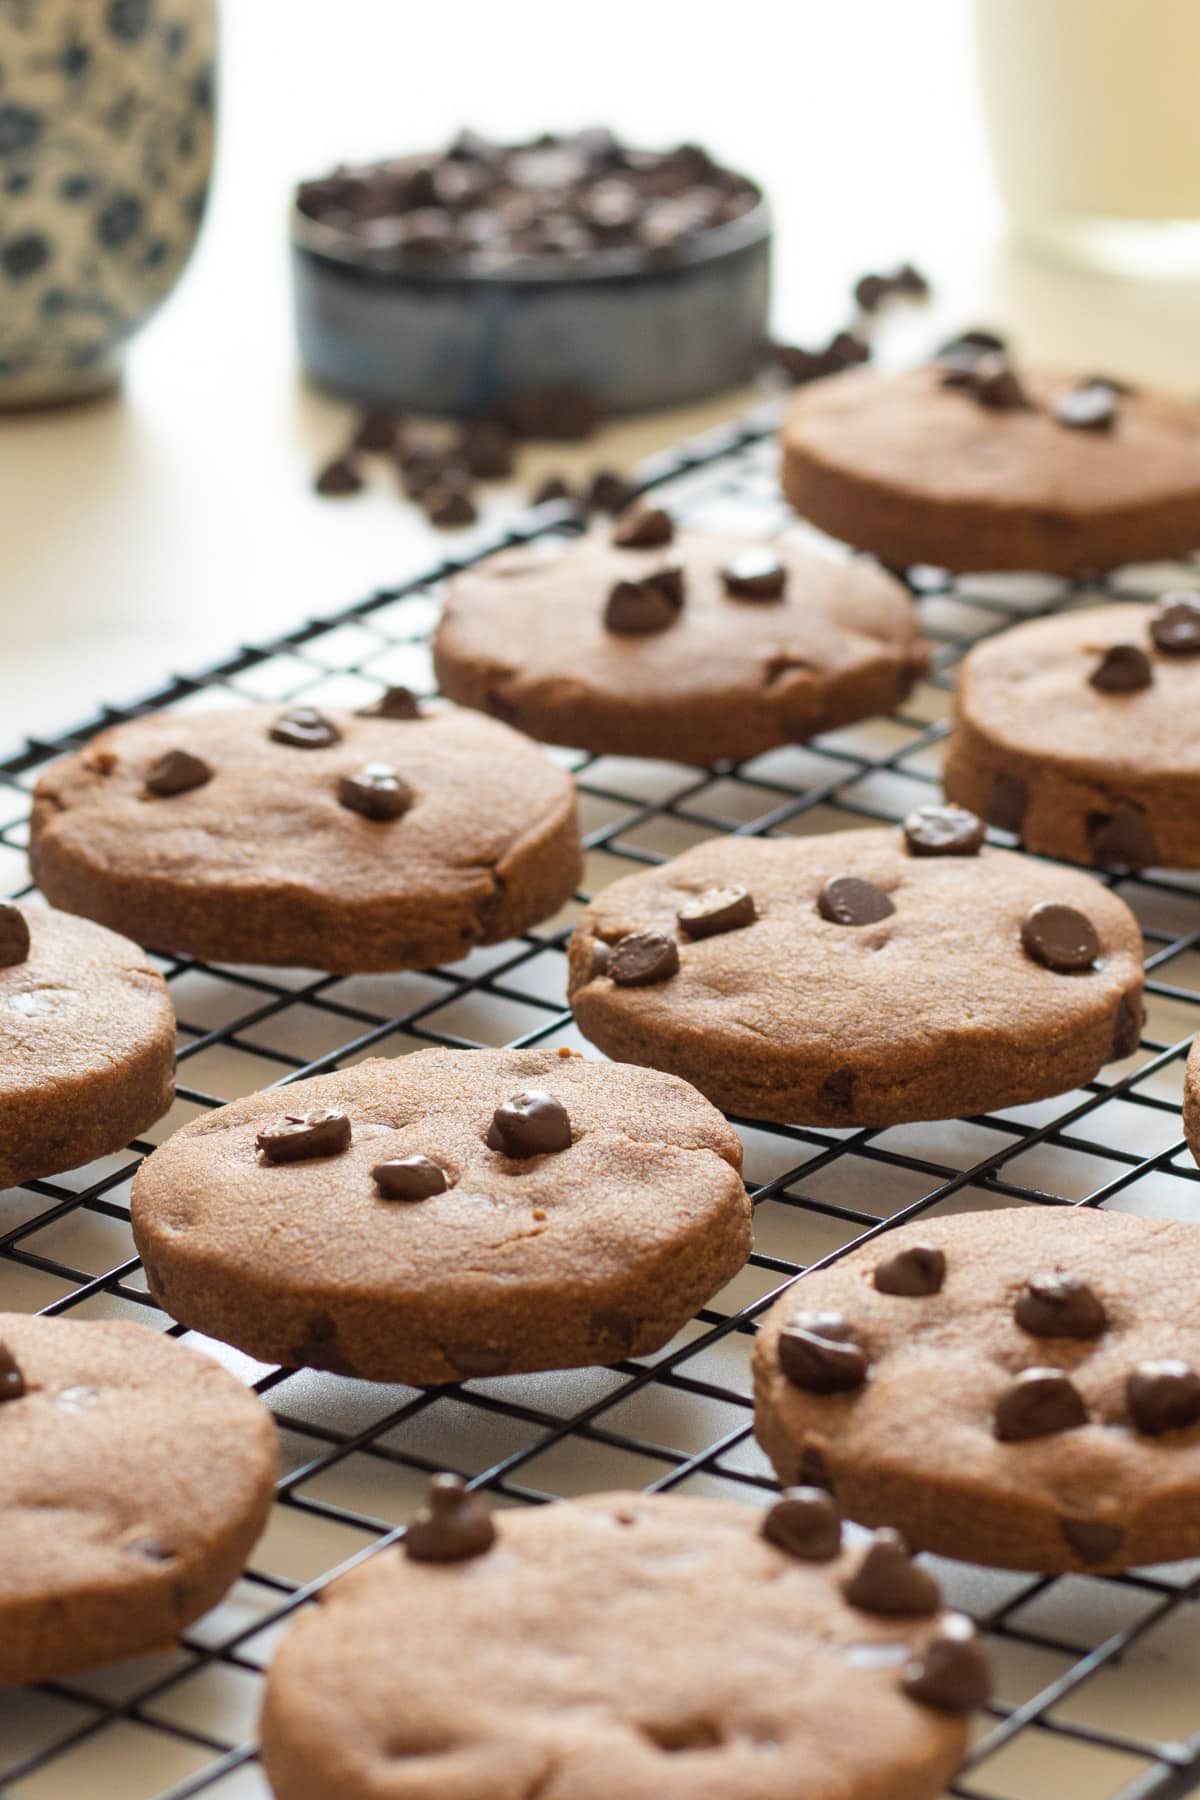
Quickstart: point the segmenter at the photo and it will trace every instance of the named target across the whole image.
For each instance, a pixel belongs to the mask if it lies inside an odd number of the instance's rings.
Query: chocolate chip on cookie
[[[632,933],[609,947],[605,972],[617,986],[627,987],[651,985],[667,979],[679,972],[680,964],[678,948],[674,940],[659,931]]]
[[[445,1170],[437,1163],[424,1155],[416,1154],[379,1163],[372,1170],[372,1176],[379,1194],[382,1198],[409,1201],[418,1201],[446,1192],[450,1184]]]
[[[158,757],[148,771],[145,783],[146,792],[155,796],[167,797],[177,795],[204,785],[212,779],[213,770],[205,760],[184,749],[172,749]]]
[[[22,1373],[14,1357],[6,1344],[0,1341],[0,1403],[19,1399],[26,1393],[26,1385]]]
[[[1081,383],[1061,395],[1054,404],[1053,415],[1057,423],[1072,429],[1090,431],[1109,431],[1115,426],[1118,410],[1118,397],[1113,385],[1104,379],[1092,379]]]
[[[397,720],[413,720],[422,716],[418,699],[408,687],[398,684],[387,688],[378,700],[358,709],[358,716],[366,718],[376,717]]]
[[[708,890],[679,908],[676,915],[680,928],[690,939],[699,939],[747,926],[756,920],[757,912],[753,896],[744,886],[736,885],[726,888]]]
[[[496,1532],[490,1510],[482,1497],[471,1492],[460,1476],[440,1473],[431,1480],[427,1504],[413,1519],[407,1528],[403,1542],[407,1557],[420,1562],[447,1563],[463,1561],[484,1554],[494,1544]]]
[[[867,1354],[856,1338],[852,1327],[842,1314],[831,1312],[801,1312],[786,1325],[780,1334],[778,1350],[780,1367],[789,1381],[810,1393],[829,1394],[853,1391],[866,1382],[869,1366]]]
[[[604,623],[607,630],[617,635],[644,635],[664,630],[675,622],[680,615],[681,600],[674,597],[670,582],[663,583],[648,579],[637,581],[622,579],[614,584],[609,593],[604,612]]]
[[[960,1614],[950,1614],[942,1622],[921,1653],[907,1664],[902,1677],[902,1687],[910,1696],[938,1709],[957,1715],[966,1715],[986,1705],[992,1690],[990,1666],[982,1639],[971,1620]]]
[[[909,813],[904,821],[903,830],[908,851],[915,856],[969,856],[977,854],[985,840],[985,824],[977,815],[958,805],[930,803],[922,806]]]
[[[986,351],[966,369],[949,373],[946,378],[947,385],[966,387],[978,402],[986,408],[1003,411],[1030,409],[1031,401],[1007,355],[999,351]]]
[[[348,1149],[352,1135],[350,1118],[338,1109],[323,1109],[306,1114],[284,1115],[283,1119],[257,1134],[256,1146],[270,1163],[283,1163],[339,1154]]]
[[[1153,671],[1149,658],[1138,645],[1131,643],[1116,643],[1105,649],[1099,662],[1088,676],[1089,684],[1099,691],[1107,693],[1131,693],[1147,688],[1153,683]]]
[[[996,1406],[993,1424],[994,1435],[1002,1442],[1018,1442],[1045,1437],[1078,1427],[1087,1422],[1087,1409],[1079,1391],[1066,1373],[1058,1369],[1034,1367],[1022,1371],[1001,1395]]]
[[[619,548],[655,548],[671,542],[674,536],[674,524],[669,512],[647,503],[637,503],[620,517],[613,528],[611,542]]]
[[[1146,1435],[1157,1436],[1194,1425],[1200,1420],[1200,1375],[1188,1364],[1177,1358],[1142,1362],[1129,1374],[1126,1384],[1126,1399],[1130,1415],[1137,1429]]]
[[[894,914],[895,907],[888,895],[871,881],[851,876],[840,876],[827,880],[818,894],[817,909],[823,919],[846,926],[860,926],[878,922]]]
[[[901,1297],[925,1297],[940,1292],[944,1284],[946,1272],[946,1254],[934,1245],[917,1243],[906,1246],[877,1265],[874,1274],[874,1287],[880,1292]]]
[[[0,902],[0,968],[15,966],[26,961],[29,955],[31,943],[30,929],[23,912],[13,902]]]
[[[340,804],[374,822],[390,821],[403,816],[413,804],[415,797],[413,790],[389,764],[370,763],[354,773],[340,778],[338,782],[338,797]]]
[[[1190,656],[1200,654],[1200,591],[1181,591],[1165,594],[1150,614],[1150,634],[1155,647],[1164,654],[1174,656]]]
[[[762,1534],[766,1539],[800,1560],[825,1563],[837,1556],[841,1548],[842,1530],[840,1513],[832,1496],[821,1487],[797,1486],[785,1490],[763,1515]]]
[[[571,1147],[573,1136],[569,1117],[562,1103],[543,1090],[528,1090],[496,1108],[486,1139],[489,1148],[517,1159],[525,1159],[547,1153],[559,1152]]]
[[[1021,941],[1026,952],[1032,959],[1057,972],[1073,972],[1092,968],[1100,952],[1100,943],[1094,927],[1089,919],[1075,908],[1058,903],[1044,902],[1034,906],[1026,916],[1021,927]]]
[[[944,369],[972,368],[986,353],[1003,353],[1006,348],[1005,340],[994,332],[981,329],[970,329],[942,344],[934,355],[935,366]]]
[[[1025,1331],[1037,1337],[1088,1340],[1100,1337],[1107,1327],[1107,1317],[1103,1305],[1091,1285],[1069,1272],[1057,1270],[1032,1276],[1020,1293],[1014,1307],[1015,1323]]]
[[[940,1588],[934,1576],[915,1563],[903,1538],[892,1528],[881,1528],[857,1554],[841,1585],[846,1600],[862,1610],[893,1616],[928,1616],[937,1612],[940,1604]]]
[[[749,546],[738,551],[723,564],[721,572],[727,594],[733,597],[756,600],[774,600],[782,597],[786,587],[786,570],[780,558],[768,547]]]
[[[342,734],[338,727],[315,708],[301,705],[285,710],[274,721],[269,730],[269,737],[276,742],[298,748],[325,748],[340,742]]]
[[[1123,1527],[1101,1520],[1082,1519],[1063,1517],[1058,1524],[1063,1540],[1085,1564],[1111,1563],[1119,1554],[1125,1539]]]

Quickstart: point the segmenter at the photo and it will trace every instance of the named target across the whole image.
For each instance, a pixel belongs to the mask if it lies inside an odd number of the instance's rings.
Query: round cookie
[[[305,965],[340,972],[425,966],[459,958],[474,944],[502,941],[554,912],[572,893],[580,871],[573,781],[518,734],[469,712],[396,717],[257,706],[188,717],[165,713],[113,728],[45,772],[35,790],[29,856],[39,884],[55,904],[118,926],[153,946],[218,961]]]
[[[255,1395],[211,1359],[143,1326],[4,1314],[0,1324],[0,1684],[38,1681],[162,1647],[218,1601],[235,1581],[268,1516],[278,1462],[272,1417]]]
[[[1200,1038],[1193,1041],[1187,1060],[1183,1096],[1183,1124],[1186,1137],[1194,1158],[1200,1163]]]
[[[1054,1572],[1084,1569],[1109,1571],[1200,1554],[1200,1235],[1195,1225],[1083,1209],[1023,1207],[925,1220],[892,1231],[794,1284],[764,1319],[755,1343],[756,1432],[782,1481],[817,1480],[832,1487],[849,1517],[897,1528],[921,1548],[994,1566]]]
[[[569,995],[580,1029],[608,1055],[681,1074],[725,1111],[761,1119],[835,1126],[883,1126],[916,1119],[964,1116],[1054,1095],[1090,1080],[1107,1060],[1135,1049],[1142,1020],[1142,949],[1138,925],[1126,905],[1091,877],[981,845],[983,826],[970,815],[949,814],[967,823],[959,853],[947,854],[931,822],[946,816],[936,807],[909,817],[907,831],[875,829],[801,838],[707,840],[670,862],[612,883],[582,913],[569,945]],[[1055,937],[1056,914],[1030,916],[1044,906],[1071,909],[1093,933],[1089,955],[1071,967],[1052,967],[1039,957],[1040,922],[1048,918],[1050,939],[1040,950],[1060,960],[1074,951]]]
[[[429,1515],[410,1526],[407,1547],[387,1549],[341,1579],[291,1626],[269,1671],[261,1727],[263,1764],[277,1800],[375,1800],[386,1793],[435,1800],[796,1800],[935,1800],[967,1748],[964,1714],[987,1696],[987,1658],[966,1619],[941,1611],[937,1583],[896,1544],[842,1549],[836,1511],[822,1494],[798,1496],[767,1513],[735,1503],[621,1492],[489,1515],[441,1477],[430,1499],[471,1511],[471,1531],[450,1542],[451,1520],[431,1534]],[[460,1560],[424,1560],[441,1548]]]
[[[134,943],[93,923],[42,907],[0,903],[0,1188],[56,1174],[122,1148],[166,1112],[174,1099],[175,1019],[166,984]]]
[[[1071,377],[1021,369],[1019,381],[1031,405],[988,404],[968,385],[945,385],[949,368],[935,364],[896,374],[865,367],[808,385],[792,401],[782,431],[784,493],[799,512],[825,530],[899,568],[925,562],[953,570],[1025,569],[1071,574],[1182,554],[1200,545],[1200,406],[1162,393],[1120,392],[1108,428],[1077,429],[1060,422],[1055,410],[1076,386]]]
[[[376,1061],[236,1101],[182,1129],[140,1167],[132,1201],[134,1235],[154,1297],[173,1316],[268,1362],[319,1367],[379,1380],[431,1385],[476,1376],[604,1363],[657,1350],[744,1264],[750,1249],[750,1205],[740,1176],[741,1148],[731,1128],[699,1095],[672,1077],[590,1061],[568,1051],[431,1051]],[[277,1133],[286,1116],[335,1115],[298,1134]]]
[[[704,766],[722,758],[741,759],[876,713],[894,710],[927,660],[910,598],[898,581],[862,560],[837,561],[782,544],[682,531],[650,547],[622,546],[604,529],[567,544],[505,550],[452,579],[433,649],[441,690],[462,703],[494,714],[539,739],[598,752],[662,757]],[[665,596],[653,578],[668,579]]]
[[[1200,866],[1200,602],[1191,607],[1170,598],[1154,610],[1138,604],[1110,605],[1027,622],[979,644],[962,663],[943,778],[947,795],[1020,836],[1029,850],[1104,867]],[[1188,651],[1161,651],[1151,634],[1179,607],[1195,613],[1195,639]]]

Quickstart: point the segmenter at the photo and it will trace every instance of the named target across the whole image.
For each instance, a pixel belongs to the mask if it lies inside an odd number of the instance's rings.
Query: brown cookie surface
[[[801,838],[712,840],[608,887],[584,910],[570,942],[570,997],[579,1028],[607,1054],[681,1074],[725,1111],[784,1122],[878,1126],[915,1119],[961,1116],[1053,1095],[1089,1080],[1113,1054],[1129,1055],[1141,1023],[1141,936],[1130,909],[1091,877],[985,846],[968,855],[913,853],[900,830],[875,829]],[[1099,950],[1091,966],[1059,970],[1028,950],[1022,930],[1034,908],[1056,903],[1084,916],[1096,935]],[[686,933],[686,910],[699,896],[744,887],[754,904],[754,921],[696,940]],[[651,973],[635,985],[626,978],[636,955]]]
[[[474,1376],[608,1362],[657,1349],[741,1267],[750,1251],[750,1214],[737,1135],[702,1097],[674,1078],[549,1051],[432,1051],[375,1061],[237,1101],[176,1132],[139,1170],[132,1207],[135,1239],[156,1299],[174,1316],[265,1361],[321,1367],[381,1380],[436,1384]],[[316,1121],[282,1130],[287,1115]]]
[[[1200,1302],[1196,1297],[1200,1231],[1192,1224],[1082,1209],[1029,1206],[920,1221],[895,1230],[794,1284],[765,1318],[755,1343],[756,1432],[783,1483],[821,1468],[849,1518],[897,1528],[916,1546],[994,1566],[1042,1570],[1117,1569],[1200,1554]],[[857,1384],[820,1392],[795,1347],[814,1336],[820,1341],[854,1342],[864,1357]],[[940,1280],[912,1279],[914,1267],[932,1251],[945,1258]]]
[[[859,560],[837,561],[787,545],[679,530],[664,546],[622,548],[605,529],[563,546],[507,550],[453,578],[435,643],[435,664],[443,691],[466,705],[491,713],[543,740],[604,752],[666,757],[702,765],[721,758],[741,758],[897,706],[926,662],[909,595],[891,576]],[[674,599],[644,593],[671,564],[679,591]]]
[[[859,1553],[830,1546],[825,1560],[806,1560],[767,1540],[760,1510],[734,1503],[628,1493],[497,1513],[494,1544],[463,1561],[432,1564],[391,1548],[349,1574],[295,1621],[271,1665],[262,1721],[263,1763],[278,1800],[364,1800],[391,1791],[426,1800],[511,1800],[535,1794],[551,1800],[795,1800],[934,1800],[961,1760],[967,1742],[963,1718],[910,1694],[904,1685],[935,1660],[931,1645],[968,1629],[958,1616],[938,1611],[937,1586],[912,1598],[925,1610],[887,1615],[852,1603],[842,1592],[858,1568]]]
[[[237,1577],[268,1516],[277,1464],[275,1429],[270,1414],[254,1394],[211,1359],[143,1326],[0,1314],[1,1361],[19,1372],[0,1389],[0,1682],[36,1681],[162,1647],[221,1598]]]
[[[121,1148],[167,1111],[174,1093],[175,1020],[166,984],[134,943],[91,922],[35,905],[3,907],[22,940],[0,964],[0,1187],[52,1175]]]
[[[966,387],[944,385],[944,369],[927,366],[892,375],[865,368],[806,386],[792,402],[782,432],[784,491],[797,510],[825,530],[900,567],[926,562],[953,570],[1028,569],[1070,574],[1181,554],[1200,544],[1200,407],[1164,393],[1121,393],[1110,430],[1072,430],[1055,418],[1054,408],[1076,384],[1071,376],[1021,369],[1019,378],[1032,404],[1005,408],[985,405]]]
[[[518,734],[468,712],[397,718],[254,705],[243,710],[184,716],[162,714],[115,728],[46,771],[35,790],[30,856],[39,884],[55,904],[121,927],[143,942],[213,960],[303,965],[339,971],[403,968],[454,960],[475,944],[500,941],[550,914],[569,897],[579,875],[579,850],[572,780]]]
[[[1200,1039],[1194,1041],[1188,1056],[1186,1067],[1183,1100],[1183,1124],[1188,1143],[1194,1157],[1200,1162],[1200,1046]]]
[[[1153,641],[1152,625],[1163,609],[1119,603],[1031,621],[989,639],[970,652],[961,667],[943,781],[949,796],[1017,834],[1031,850],[1097,866],[1200,866],[1200,654],[1163,653]]]

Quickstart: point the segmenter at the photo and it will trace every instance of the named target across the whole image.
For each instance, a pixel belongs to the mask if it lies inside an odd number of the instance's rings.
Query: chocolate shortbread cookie
[[[569,947],[571,1001],[580,1029],[607,1054],[681,1074],[725,1111],[784,1122],[880,1126],[916,1119],[960,1116],[1048,1097],[1088,1081],[1106,1061],[1135,1048],[1142,1020],[1142,952],[1138,925],[1126,905],[1091,877],[981,845],[981,822],[958,809],[926,808],[910,816],[904,830],[876,829],[802,838],[713,840],[609,886],[582,913]]]
[[[1200,595],[1169,597],[1153,609],[1137,604],[1111,605],[1030,621],[979,644],[962,663],[944,772],[946,794],[1021,837],[1030,850],[1102,867],[1200,866],[1200,599]]]
[[[162,1647],[219,1600],[236,1579],[267,1518],[278,1461],[272,1416],[254,1394],[212,1360],[144,1326],[3,1314],[0,1328],[0,1684],[41,1680]]]
[[[168,1111],[174,1094],[175,1019],[166,984],[135,944],[97,925],[41,906],[0,903],[0,1188],[55,1174],[119,1149]]]
[[[572,780],[518,734],[466,711],[411,717],[325,713],[306,707],[253,706],[240,711],[183,716],[166,713],[113,728],[42,775],[35,792],[29,856],[40,885],[55,904],[118,926],[148,944],[217,961],[299,964],[337,971],[405,968],[455,960],[475,944],[501,941],[549,915],[569,897],[578,878],[580,857]]]
[[[1200,1163],[1200,1038],[1193,1042],[1187,1059],[1183,1098],[1183,1122],[1186,1138],[1196,1160]]]
[[[661,527],[653,543],[644,543],[625,521],[571,543],[506,550],[453,578],[435,643],[435,664],[442,690],[454,699],[497,716],[541,739],[603,752],[670,758],[703,766],[721,758],[744,758],[878,712],[892,711],[926,662],[910,597],[895,579],[862,560],[835,561],[791,546]]]
[[[808,385],[793,399],[782,431],[784,492],[795,508],[825,530],[900,567],[927,562],[953,570],[1030,569],[1070,574],[1180,554],[1200,545],[1200,406],[1159,392],[1117,392],[1117,385],[1022,369],[1014,391],[954,381],[954,369],[936,364],[897,374],[866,368]],[[1107,388],[1113,396],[1111,415],[1101,430],[1068,422],[1072,396],[1087,388]]]
[[[389,1792],[429,1800],[615,1800],[935,1800],[966,1749],[965,1715],[988,1696],[988,1659],[968,1620],[941,1610],[938,1585],[889,1532],[858,1549],[841,1548],[840,1523],[828,1496],[805,1489],[766,1511],[728,1502],[621,1492],[489,1515],[444,1476],[435,1482],[430,1512],[411,1527],[404,1547],[388,1549],[348,1574],[291,1626],[269,1671],[262,1721],[262,1762],[278,1800],[372,1800]]]
[[[319,1367],[381,1380],[436,1384],[473,1376],[602,1363],[655,1351],[744,1264],[750,1248],[750,1214],[737,1135],[699,1095],[672,1077],[590,1061],[568,1051],[432,1051],[378,1060],[234,1102],[182,1129],[141,1166],[132,1202],[134,1235],[154,1295],[170,1314],[265,1361]]]
[[[995,1566],[1048,1571],[1119,1569],[1200,1554],[1200,1230],[1190,1223],[1033,1205],[917,1222],[884,1234],[836,1263],[798,1280],[765,1318],[755,1344],[756,1431],[782,1482],[816,1480],[831,1487],[848,1515],[866,1524],[893,1526],[922,1548]]]

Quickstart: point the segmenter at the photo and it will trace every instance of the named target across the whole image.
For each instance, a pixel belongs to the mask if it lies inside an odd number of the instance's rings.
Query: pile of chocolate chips
[[[301,183],[296,196],[300,212],[343,240],[345,251],[383,265],[414,259],[428,261],[463,260],[476,269],[498,270],[535,258],[570,264],[597,257],[654,264],[675,261],[698,235],[747,215],[761,202],[761,191],[751,180],[720,165],[700,146],[686,143],[668,151],[633,150],[602,125],[567,135],[547,133],[527,142],[506,146],[464,129],[444,152],[339,168],[324,178]]]

